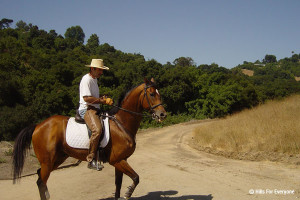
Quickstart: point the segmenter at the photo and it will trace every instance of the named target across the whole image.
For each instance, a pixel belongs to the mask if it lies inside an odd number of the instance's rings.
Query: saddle
[[[79,115],[79,113],[78,109],[76,109],[75,120],[76,122],[82,124],[86,124],[84,119]]]
[[[74,148],[83,149],[88,149],[89,147],[89,140],[91,136],[91,131],[87,125],[86,124],[84,119],[79,115],[78,110],[76,110],[76,114],[75,117],[71,117],[68,122],[66,134],[66,141],[69,146]],[[98,159],[104,162],[107,160],[106,156],[104,153],[103,149],[107,144],[109,140],[110,137],[109,118],[104,116],[108,116],[107,114],[103,113],[100,116],[99,115],[102,127],[102,132],[97,153],[98,155],[97,154]]]

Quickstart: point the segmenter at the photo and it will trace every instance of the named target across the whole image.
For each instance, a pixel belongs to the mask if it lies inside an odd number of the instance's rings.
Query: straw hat
[[[104,65],[103,60],[101,59],[92,59],[91,64],[89,65],[84,65],[87,67],[93,67],[102,69],[107,70],[109,70],[109,68],[105,66]]]

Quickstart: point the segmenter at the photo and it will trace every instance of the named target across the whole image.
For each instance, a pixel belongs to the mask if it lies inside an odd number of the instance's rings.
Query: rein
[[[141,116],[145,116],[150,117],[150,115],[142,113],[140,113],[129,110],[123,108],[115,105],[109,105],[111,106],[119,109],[126,112],[137,115]]]

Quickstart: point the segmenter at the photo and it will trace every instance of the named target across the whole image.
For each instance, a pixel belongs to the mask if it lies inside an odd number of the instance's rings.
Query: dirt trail
[[[282,199],[300,199],[300,171],[299,167],[284,164],[280,164],[269,162],[257,162],[232,160],[198,151],[190,147],[188,144],[192,137],[192,132],[195,127],[201,126],[201,122],[181,124],[149,131],[143,131],[137,135],[137,148],[134,154],[128,160],[130,164],[140,176],[140,182],[133,195],[132,199],[141,200],[157,200],[161,199],[180,200],[233,200],[256,199],[269,200]],[[107,164],[102,172],[97,172],[86,168],[87,163],[83,162],[77,167],[63,169],[53,172],[50,177],[48,183],[48,187],[52,200],[113,200],[112,195],[115,189],[114,182],[114,168]],[[37,175],[22,178],[20,184],[13,185],[11,180],[0,180],[0,200],[7,200],[18,199],[27,200],[39,199],[38,190],[35,183],[37,179]],[[131,180],[126,176],[124,176],[122,194],[126,191],[126,187],[131,184]],[[295,190],[293,194],[274,194],[282,191],[279,190]],[[253,189],[254,194],[250,196],[251,190]]]

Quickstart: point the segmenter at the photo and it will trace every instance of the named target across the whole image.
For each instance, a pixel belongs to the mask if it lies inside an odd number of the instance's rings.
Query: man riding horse
[[[98,112],[100,108],[99,104],[103,104],[112,105],[114,100],[105,96],[99,97],[99,89],[97,79],[103,74],[103,70],[109,70],[109,68],[105,66],[102,59],[92,59],[91,65],[86,65],[86,67],[90,67],[90,72],[82,77],[79,88],[80,98],[78,111],[80,116],[85,120],[85,122],[91,131],[92,133],[90,140],[89,152],[86,158],[88,162],[88,168],[92,169],[99,169],[99,166],[97,167],[97,162],[95,158],[99,143],[102,131],[102,125],[99,117]],[[104,166],[100,166],[102,168]]]
[[[40,194],[41,200],[48,200],[50,196],[47,186],[47,182],[52,171],[57,169],[69,156],[84,161],[90,161],[89,166],[94,169],[95,152],[98,148],[99,139],[101,135],[101,123],[96,113],[100,103],[112,105],[112,99],[105,97],[99,97],[99,90],[97,80],[103,72],[103,70],[107,70],[101,59],[93,59],[90,66],[90,72],[82,78],[80,86],[80,104],[79,111],[81,115],[92,130],[92,134],[89,150],[81,148],[74,148],[68,145],[66,138],[67,128],[69,123],[74,120],[72,117],[59,115],[55,115],[48,118],[37,124],[33,124],[21,130],[16,139],[14,144],[13,159],[13,165],[14,169],[13,176],[14,183],[20,178],[25,161],[26,153],[32,144],[35,154],[40,163],[40,167],[37,171],[38,177],[37,184]],[[120,198],[123,177],[123,173],[132,179],[133,182],[128,188],[123,199],[129,199],[132,195],[136,187],[139,183],[139,176],[130,165],[127,160],[134,152],[136,148],[136,135],[143,117],[143,111],[149,111],[151,117],[157,121],[163,121],[167,115],[162,103],[160,94],[157,89],[154,79],[149,80],[145,78],[144,82],[130,90],[121,102],[118,111],[109,119],[110,127],[110,137],[109,142],[103,149],[107,162],[115,168],[115,200]]]

